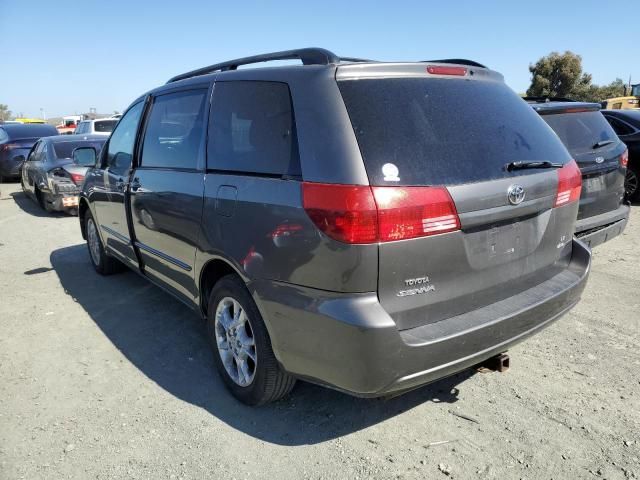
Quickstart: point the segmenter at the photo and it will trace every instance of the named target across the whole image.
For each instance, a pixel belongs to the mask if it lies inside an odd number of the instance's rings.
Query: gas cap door
[[[225,217],[232,217],[235,212],[235,208],[237,200],[237,189],[235,186],[227,185],[221,185],[217,190],[215,206],[215,210],[218,215]]]

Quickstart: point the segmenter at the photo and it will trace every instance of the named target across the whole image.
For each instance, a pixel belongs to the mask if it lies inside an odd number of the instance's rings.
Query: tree
[[[567,51],[561,54],[557,52],[552,52],[548,55],[539,59],[535,64],[528,67],[532,75],[532,81],[531,85],[527,91],[527,95],[532,96],[544,96],[565,97],[570,96],[572,92],[586,89],[590,86],[592,77],[588,74],[582,72],[582,60],[581,56],[569,51]]]
[[[532,82],[527,92],[527,96],[564,97],[580,101],[599,102],[606,99],[624,95],[625,87],[624,81],[619,78],[607,85],[599,86],[592,83],[592,76],[582,71],[582,57],[568,50],[562,54],[555,52],[541,58],[533,65],[528,66],[532,76]]]
[[[0,120],[2,121],[9,120],[11,117],[11,112],[6,104],[0,104]]]

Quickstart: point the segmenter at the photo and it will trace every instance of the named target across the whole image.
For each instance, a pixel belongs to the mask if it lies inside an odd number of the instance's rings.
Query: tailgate
[[[575,202],[559,208],[553,208],[556,194],[557,179],[555,170],[538,175],[516,178],[529,197],[516,207],[508,202],[506,193],[513,179],[452,187],[448,189],[458,209],[461,226],[459,231],[401,242],[380,244],[379,298],[382,304],[394,319],[401,330],[435,322],[479,308],[517,294],[549,279],[565,268],[571,254],[571,241],[577,206]]]
[[[545,113],[542,118],[551,126],[577,163],[582,172],[583,184],[578,218],[582,219],[616,210],[620,205],[624,195],[624,178],[625,172],[621,165],[621,156],[626,149],[600,111],[583,111],[578,109],[571,113]]]
[[[393,196],[403,199],[424,188],[446,189],[459,219],[460,229],[451,229],[449,217],[427,205],[421,213],[423,231],[415,236],[416,228],[408,232],[402,222],[416,211],[399,210],[394,214],[400,223],[393,240],[379,243],[378,295],[381,305],[394,319],[400,330],[440,321],[494,303],[538,285],[566,268],[571,256],[571,242],[578,206],[579,173],[563,145],[538,115],[502,82],[491,77],[468,73],[462,78],[427,77],[391,78],[385,71],[385,78],[347,79],[338,82],[377,201],[383,196],[377,191],[385,186]],[[568,167],[578,184],[570,202],[565,196],[562,207],[555,206],[559,188],[559,176]],[[561,166],[570,163],[565,169],[552,167],[511,170],[505,167],[512,162],[542,162]],[[440,226],[448,234],[433,230]]]

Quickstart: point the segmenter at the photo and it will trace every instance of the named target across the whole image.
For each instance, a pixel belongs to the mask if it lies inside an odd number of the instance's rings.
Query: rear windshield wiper
[[[546,168],[561,168],[565,165],[558,163],[554,163],[547,161],[514,161],[506,164],[506,170],[511,171],[521,169]]]
[[[612,140],[603,140],[598,142],[592,146],[592,149],[597,149],[614,143],[614,141]]]

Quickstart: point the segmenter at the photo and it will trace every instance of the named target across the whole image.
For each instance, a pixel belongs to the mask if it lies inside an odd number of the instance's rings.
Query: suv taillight
[[[15,148],[17,148],[20,146],[17,144],[4,144],[0,145],[0,151],[8,151]]]
[[[582,179],[581,172],[575,161],[571,160],[561,168],[557,170],[558,180],[558,186],[555,204],[554,206],[557,207],[579,200],[582,186]]]
[[[621,166],[626,168],[628,165],[628,149],[625,149],[620,158],[620,164]]]
[[[358,186],[312,183],[304,182],[303,187],[303,202],[306,212],[320,230],[332,238],[345,243],[362,244],[409,239],[460,230],[460,223],[454,203],[446,189],[442,187],[380,187]]]

